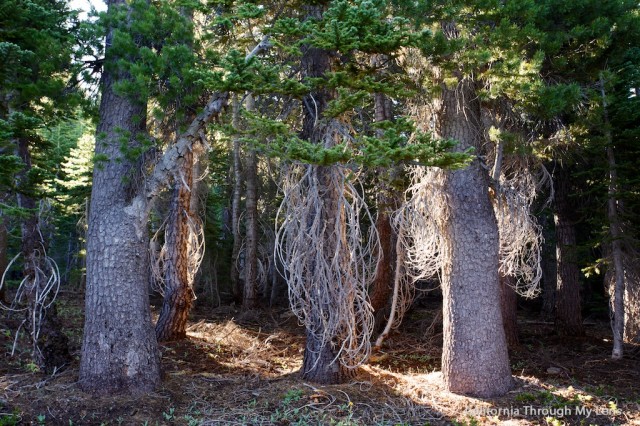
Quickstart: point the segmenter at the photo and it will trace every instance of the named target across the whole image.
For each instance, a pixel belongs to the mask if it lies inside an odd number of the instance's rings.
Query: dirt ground
[[[163,383],[154,393],[137,397],[115,395],[105,399],[85,394],[77,386],[78,363],[82,325],[82,303],[78,295],[63,294],[58,309],[71,343],[75,361],[63,371],[47,377],[29,362],[28,349],[20,340],[15,355],[10,355],[19,318],[0,314],[0,343],[2,350],[0,369],[0,425],[324,425],[613,425],[640,424],[640,348],[628,345],[626,358],[620,361],[609,360],[611,345],[607,323],[588,325],[588,338],[573,341],[553,336],[551,325],[530,314],[520,316],[521,344],[510,352],[516,387],[503,398],[481,399],[451,394],[443,390],[440,373],[441,329],[434,307],[412,310],[400,331],[392,334],[381,351],[373,355],[369,363],[361,367],[354,382],[337,386],[320,386],[302,381],[298,373],[302,360],[304,337],[296,319],[285,309],[261,311],[245,318],[231,308],[201,309],[194,314],[186,340],[162,345]]]

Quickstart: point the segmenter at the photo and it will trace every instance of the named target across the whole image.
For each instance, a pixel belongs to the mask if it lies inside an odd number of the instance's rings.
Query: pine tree
[[[23,268],[24,277],[12,306],[19,307],[24,301],[28,317],[28,327],[33,347],[32,356],[36,364],[47,371],[54,371],[70,361],[65,337],[60,331],[55,313],[54,298],[60,283],[57,266],[48,253],[49,245],[45,212],[47,204],[45,198],[52,193],[51,182],[56,166],[50,157],[55,157],[55,148],[46,137],[45,127],[56,125],[60,120],[72,116],[80,98],[74,87],[77,69],[73,62],[75,38],[78,34],[78,27],[73,14],[62,1],[42,1],[28,2],[17,0],[3,3],[0,7],[0,19],[3,30],[0,36],[0,49],[3,59],[0,69],[0,138],[2,169],[1,176],[4,207],[12,204],[9,197],[15,195],[17,209],[3,208],[2,218],[5,225],[11,212],[20,212]],[[3,250],[6,257],[6,246]]]

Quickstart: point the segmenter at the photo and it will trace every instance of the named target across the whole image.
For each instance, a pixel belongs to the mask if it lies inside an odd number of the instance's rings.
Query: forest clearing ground
[[[545,425],[582,425],[640,424],[640,373],[638,368],[639,348],[627,347],[627,359],[613,362],[609,359],[608,324],[590,326],[587,339],[576,342],[551,335],[551,326],[533,318],[521,317],[521,345],[510,354],[517,387],[503,398],[479,399],[456,395],[443,391],[439,370],[441,337],[437,323],[426,335],[424,331],[433,321],[433,309],[414,310],[401,332],[393,334],[381,352],[374,354],[369,364],[362,367],[354,383],[336,386],[320,386],[301,381],[297,372],[301,366],[304,343],[303,331],[287,310],[272,310],[244,316],[228,308],[196,312],[186,340],[162,345],[163,384],[153,393],[139,397],[117,396],[98,398],[89,396],[80,391],[76,383],[82,323],[82,303],[75,294],[65,293],[58,308],[76,359],[70,367],[51,377],[38,372],[28,361],[28,345],[21,345],[15,357],[10,356],[15,330],[20,321],[17,317],[0,316],[0,340],[3,362],[0,366],[0,425],[22,424],[69,425],[365,425]]]

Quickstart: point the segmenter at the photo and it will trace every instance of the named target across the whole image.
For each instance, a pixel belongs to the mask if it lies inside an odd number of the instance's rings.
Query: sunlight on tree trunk
[[[463,170],[445,171],[433,168],[425,171],[416,166],[412,175],[411,197],[405,214],[409,215],[408,229],[414,243],[409,252],[410,265],[420,274],[417,278],[442,274],[444,337],[442,367],[445,386],[449,391],[484,397],[502,395],[513,386],[500,307],[499,258],[499,238],[496,218],[488,193],[489,175],[477,159]],[[436,134],[442,138],[452,138],[458,141],[457,150],[478,147],[481,135],[480,109],[472,80],[462,79],[455,89],[443,89],[441,99],[434,103]]]

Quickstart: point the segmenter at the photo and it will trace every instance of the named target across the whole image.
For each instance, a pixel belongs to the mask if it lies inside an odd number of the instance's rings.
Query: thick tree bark
[[[258,176],[256,151],[252,148],[248,148],[245,162],[246,196],[245,209],[246,207],[246,239],[245,262],[245,279],[243,297],[243,310],[251,310],[257,307],[258,303],[258,211],[257,207],[258,195]],[[246,109],[251,112],[255,110],[255,102],[252,95],[250,93],[247,98]]]
[[[171,341],[185,338],[188,317],[194,299],[193,284],[189,269],[189,254],[191,241],[189,221],[191,220],[193,212],[191,212],[193,180],[193,165],[194,153],[190,151],[183,167],[182,178],[175,181],[172,196],[169,216],[165,230],[165,258],[163,263],[164,269],[164,300],[155,329],[158,341]]]
[[[580,293],[579,270],[577,263],[577,254],[576,237],[574,221],[574,208],[569,197],[571,190],[569,172],[565,167],[559,167],[556,174],[555,185],[555,213],[554,218],[555,224],[557,272],[556,307],[555,325],[556,331],[559,335],[576,337],[584,335],[584,330],[582,322]]]
[[[444,249],[448,260],[443,271],[442,284],[444,305],[443,309],[444,337],[442,367],[445,385],[448,390],[457,393],[486,397],[505,394],[513,385],[500,307],[500,286],[498,274],[498,262],[499,240],[497,223],[488,192],[489,176],[476,159],[470,166],[463,170],[443,172],[444,188],[448,198],[447,218],[442,221],[442,230],[447,242]],[[480,110],[472,82],[462,79],[455,90],[444,88],[436,124],[439,136],[459,140],[457,148],[461,150],[479,146],[480,130]]]
[[[312,333],[307,333],[302,371],[302,379],[321,384],[334,384],[345,383],[354,377],[356,370],[345,368],[336,358],[338,352],[338,348],[331,344],[324,345],[315,338]]]
[[[87,275],[84,330],[80,368],[80,386],[85,390],[103,394],[118,392],[138,393],[152,390],[160,381],[159,351],[151,319],[147,286],[149,270],[149,262],[146,206],[131,203],[137,188],[127,184],[126,178],[132,179],[141,166],[125,157],[121,151],[121,137],[128,137],[130,146],[137,144],[137,138],[145,133],[146,102],[117,94],[113,84],[128,77],[112,69],[117,60],[116,53],[107,47],[106,65],[102,75],[102,92],[99,123],[97,130],[96,155],[106,159],[95,166],[94,170],[87,236]],[[108,6],[110,11],[126,3],[117,0],[111,0]],[[111,45],[113,29],[107,35],[107,46]]]
[[[501,305],[503,324],[506,340],[509,347],[517,347],[519,343],[517,319],[517,294],[514,288],[515,282],[515,278],[511,276],[504,276],[500,275],[501,301]]]

